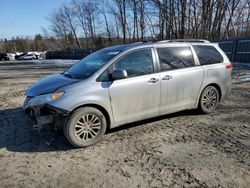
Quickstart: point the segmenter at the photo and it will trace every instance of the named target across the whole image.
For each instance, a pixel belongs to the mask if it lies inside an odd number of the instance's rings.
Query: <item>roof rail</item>
[[[130,43],[133,44],[137,44],[148,43],[152,43],[154,41],[150,41],[144,40],[146,41],[141,41]]]
[[[195,42],[206,43],[210,43],[210,41],[201,39],[172,39],[167,42],[191,42],[189,43]]]
[[[144,43],[142,41],[138,41],[138,42],[129,43],[132,44],[139,44]]]
[[[171,41],[169,40],[162,40],[158,41],[155,41],[155,43],[163,43]]]
[[[195,43],[210,43],[210,41],[201,39],[172,39],[168,40],[159,40],[155,41],[153,40],[154,41],[150,41],[144,40],[146,41],[140,41],[132,43],[130,44],[136,44],[151,43],[163,43],[176,42],[180,42]]]

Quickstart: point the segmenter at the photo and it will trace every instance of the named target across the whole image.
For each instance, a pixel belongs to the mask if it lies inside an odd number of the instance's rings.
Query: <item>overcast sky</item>
[[[47,19],[50,14],[58,7],[66,2],[68,2],[71,0],[0,0],[0,39],[6,38],[9,39],[12,37],[21,36],[27,36],[31,37],[38,33],[42,33],[42,27],[47,27],[48,23]]]

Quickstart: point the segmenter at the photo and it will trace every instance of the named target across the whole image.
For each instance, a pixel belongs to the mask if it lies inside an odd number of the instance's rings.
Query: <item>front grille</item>
[[[27,96],[23,104],[23,107],[26,107],[27,103],[28,104],[32,97]]]

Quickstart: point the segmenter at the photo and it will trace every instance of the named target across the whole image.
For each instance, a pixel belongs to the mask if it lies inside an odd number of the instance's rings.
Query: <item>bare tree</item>
[[[72,0],[72,3],[74,8],[74,12],[79,24],[80,25],[82,30],[84,33],[87,43],[87,48],[89,48],[89,43],[88,38],[92,39],[91,40],[92,45],[96,44],[95,43],[95,39],[96,35],[95,30],[95,24],[97,12],[99,11],[96,1],[86,1]]]
[[[138,20],[138,0],[130,0],[129,3],[129,7],[130,5],[132,12],[131,10],[133,17],[133,42],[138,41],[139,39],[139,35]]]
[[[250,32],[250,8],[250,0],[91,0],[72,0],[71,2],[57,9],[52,15],[50,19],[50,25],[49,30],[54,37],[60,40],[65,48],[87,48],[106,45],[133,42],[148,39],[195,38],[216,39],[237,37],[244,36],[248,36]]]
[[[71,5],[64,5],[62,8],[62,15],[64,19],[68,25],[68,28],[69,26],[71,32],[72,32],[77,44],[78,48],[81,48],[81,45],[76,32],[77,28],[76,24],[75,19],[73,8]]]
[[[69,32],[67,27],[63,18],[64,18],[62,13],[59,8],[59,10],[54,12],[49,18],[50,24],[49,30],[52,32],[55,37],[61,39],[63,41],[62,43],[64,47],[69,48],[70,48],[70,45],[67,36],[68,32]],[[66,43],[66,47],[65,45]]]
[[[117,16],[121,27],[123,38],[123,43],[126,43],[126,30],[127,32],[126,26],[127,22],[126,21],[127,16],[126,13],[126,4],[127,0],[113,0],[113,5],[116,5],[114,6],[109,6],[110,11],[114,14],[113,15]]]

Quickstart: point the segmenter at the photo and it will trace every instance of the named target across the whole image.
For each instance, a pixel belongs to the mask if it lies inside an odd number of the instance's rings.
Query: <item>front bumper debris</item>
[[[45,105],[34,106],[24,109],[25,113],[30,121],[33,125],[33,129],[39,130],[43,128],[46,125],[51,125],[49,126],[56,129],[60,129],[60,128],[63,124],[63,122],[65,118],[69,113],[69,112],[59,108],[54,107],[50,105],[44,104]]]

